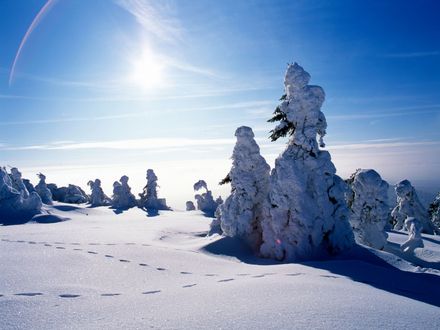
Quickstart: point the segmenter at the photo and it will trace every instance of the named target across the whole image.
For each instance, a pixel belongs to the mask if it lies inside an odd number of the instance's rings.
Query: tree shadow
[[[324,259],[297,263],[306,266],[321,269],[349,278],[354,281],[370,285],[378,289],[440,307],[440,276],[426,273],[417,273],[400,270],[387,262],[363,246],[356,246],[349,251],[341,255]],[[245,263],[256,265],[272,265],[287,264],[284,262],[261,258],[255,253],[243,242],[235,238],[225,237],[205,246],[202,250],[215,255],[233,257]]]

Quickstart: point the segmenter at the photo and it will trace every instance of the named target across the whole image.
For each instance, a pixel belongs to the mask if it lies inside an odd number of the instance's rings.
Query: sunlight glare
[[[128,80],[130,84],[133,85],[143,91],[148,91],[154,89],[159,88],[164,86],[166,81],[165,76],[165,70],[166,66],[164,61],[149,47],[144,47],[140,53],[136,57],[131,59],[131,73]]]

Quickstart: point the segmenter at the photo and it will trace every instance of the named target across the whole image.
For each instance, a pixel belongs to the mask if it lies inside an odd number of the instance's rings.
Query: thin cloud
[[[383,57],[390,58],[416,58],[423,57],[438,56],[440,55],[440,51],[436,51],[416,52],[399,53],[395,53],[387,54],[383,55]]]
[[[178,138],[146,138],[142,139],[130,139],[107,141],[79,142],[74,142],[62,143],[59,141],[56,143],[33,145],[17,147],[6,147],[0,148],[2,150],[20,151],[33,150],[75,150],[96,149],[119,150],[161,150],[173,148],[204,147],[209,147],[225,145],[232,145],[236,141],[233,139],[200,139]]]
[[[440,146],[440,141],[415,141],[413,142],[396,142],[374,143],[353,143],[349,144],[331,145],[328,146],[324,149],[331,150],[352,150],[375,149],[393,148],[402,147],[426,146]]]
[[[146,32],[151,34],[158,38],[159,40],[169,42],[175,42],[181,39],[182,35],[182,29],[177,19],[165,15],[164,11],[169,8],[163,5],[160,6],[158,1],[140,0],[115,0],[115,3],[133,16]]]

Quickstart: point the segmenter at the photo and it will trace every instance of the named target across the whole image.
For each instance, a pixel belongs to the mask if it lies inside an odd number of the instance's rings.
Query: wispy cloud
[[[169,16],[169,6],[168,6],[162,2],[145,0],[115,0],[115,3],[132,15],[143,28],[145,32],[149,33],[160,39],[162,41],[171,42],[175,42],[181,39],[182,33],[182,28],[178,20]]]
[[[361,143],[354,143],[334,145],[330,145],[325,148],[328,150],[354,150],[373,149],[377,149],[394,148],[403,147],[426,146],[440,146],[440,141],[404,141],[400,142],[394,142],[372,143],[363,142]]]
[[[63,142],[58,141],[54,143],[34,145],[22,146],[17,147],[13,146],[6,146],[0,147],[0,150],[22,151],[31,150],[73,150],[96,149],[131,150],[155,150],[175,148],[202,147],[212,147],[226,145],[232,145],[236,141],[233,139],[201,139],[179,138],[144,138],[142,139],[130,139],[106,141],[80,142]]]
[[[400,53],[392,53],[383,55],[383,57],[390,58],[414,58],[423,57],[438,56],[440,55],[440,51],[436,50],[434,51],[412,52]]]

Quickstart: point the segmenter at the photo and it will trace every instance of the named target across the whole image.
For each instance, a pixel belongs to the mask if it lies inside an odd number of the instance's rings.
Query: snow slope
[[[172,329],[298,329],[302,328],[319,329],[392,329],[399,328],[440,329],[440,241],[438,236],[424,235],[425,248],[416,250],[415,257],[401,254],[397,245],[406,241],[406,235],[399,232],[389,232],[387,253],[357,246],[346,254],[332,260],[284,264],[256,257],[237,240],[218,236],[206,238],[210,220],[197,211],[187,212],[163,211],[158,217],[149,217],[140,209],[132,209],[118,214],[105,207],[92,208],[56,203],[47,210],[66,221],[48,224],[32,223],[15,226],[0,226],[0,329],[144,329],[149,328]]]

